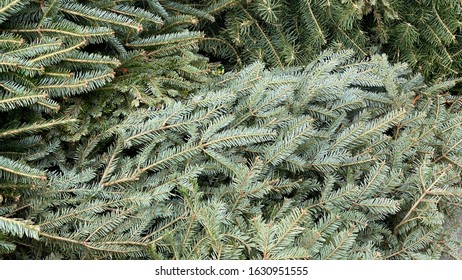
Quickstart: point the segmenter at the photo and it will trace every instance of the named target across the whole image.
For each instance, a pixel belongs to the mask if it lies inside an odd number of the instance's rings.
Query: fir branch
[[[0,231],[9,234],[22,238],[24,236],[36,239],[40,238],[39,237],[39,228],[30,224],[28,221],[23,221],[11,218],[7,218],[0,216]]]
[[[0,130],[0,139],[3,138],[9,138],[24,134],[31,134],[35,133],[39,131],[48,130],[53,128],[57,126],[67,125],[78,122],[78,120],[76,119],[64,119],[58,120],[60,119],[56,120],[55,120],[47,122],[41,122],[43,123],[38,122],[36,123],[23,125],[19,127],[8,129]]]
[[[196,41],[201,39],[205,36],[200,32],[183,32],[181,33],[177,33],[161,35],[154,36],[152,37],[139,39],[135,41],[124,44],[128,47],[133,48],[147,48],[162,47],[166,45],[171,45],[183,43],[187,43],[189,44]]]
[[[128,28],[133,29],[139,33],[143,30],[142,25],[136,23],[131,19],[127,17],[99,9],[95,8],[91,8],[77,3],[63,3],[59,9],[65,13],[70,14],[82,17],[89,19],[93,21],[105,23],[111,25],[116,25]]]
[[[10,0],[4,0],[0,2],[0,23],[4,22],[9,16],[19,11],[31,1]]]
[[[437,178],[435,178],[431,185],[427,187],[425,183],[425,178],[423,178],[423,168],[425,168],[424,164],[422,164],[419,168],[419,176],[422,183],[423,184],[419,187],[422,187],[421,195],[418,198],[410,208],[405,215],[398,224],[394,227],[393,234],[397,234],[398,229],[404,225],[409,222],[409,219],[413,213],[417,210],[417,208],[422,201],[424,201],[432,191],[434,187],[436,187],[440,182],[447,174],[447,170],[450,169],[450,166],[446,167],[438,172],[439,173]]]
[[[43,171],[38,170],[30,167],[19,162],[11,160],[7,158],[0,156],[0,178],[9,179],[13,181],[18,181],[18,178],[21,182],[22,179],[28,180],[46,180],[47,178]]]

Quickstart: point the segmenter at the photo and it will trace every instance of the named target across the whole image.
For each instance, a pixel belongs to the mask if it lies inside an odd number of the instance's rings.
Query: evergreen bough
[[[461,204],[460,174],[462,163],[460,99],[442,92],[455,84],[451,81],[430,87],[424,86],[421,75],[412,75],[405,64],[390,65],[385,56],[374,56],[367,62],[355,60],[352,51],[323,54],[306,67],[267,71],[262,63],[255,63],[236,73],[228,73],[190,98],[157,108],[139,109],[122,118],[118,124],[96,130],[80,142],[65,168],[55,154],[47,160],[45,166],[60,166],[47,171],[48,182],[37,188],[35,194],[22,203],[30,205],[26,216],[39,232],[39,239],[30,241],[32,249],[19,245],[14,257],[35,259],[56,258],[252,259],[438,259],[443,252],[452,253],[456,247],[443,230],[443,223],[454,207]]]
[[[201,1],[80,1],[72,0],[28,1],[0,0],[0,257],[7,259],[120,259],[132,258],[175,259],[437,259],[444,253],[456,258],[457,243],[443,225],[461,203],[461,98],[446,93],[458,80],[442,82],[429,87],[404,64],[389,65],[385,56],[372,55],[376,50],[388,52],[394,60],[405,61],[431,79],[459,74],[460,4],[455,1],[414,1],[420,5],[410,5],[408,1]],[[207,52],[216,54],[239,67],[255,60],[265,60],[271,71],[259,62],[211,81],[206,58],[197,53],[198,42]],[[320,50],[331,46],[354,48],[360,59],[354,58],[353,51],[327,52],[313,60]],[[195,24],[212,37],[187,29]]]
[[[212,54],[229,61],[232,66],[245,64],[257,60],[263,60],[271,67],[281,67],[308,64],[322,50],[329,48],[352,48],[363,58],[375,53],[387,53],[393,61],[406,62],[416,71],[421,73],[428,79],[432,80],[444,77],[460,76],[462,65],[461,31],[462,27],[462,5],[461,1],[445,0],[368,0],[257,0],[253,1],[241,0],[203,0],[199,6],[220,18],[215,24],[207,23],[202,26],[208,37],[201,45]]]
[[[207,80],[207,59],[197,53],[197,43],[204,35],[200,32],[189,31],[187,27],[198,22],[196,9],[169,1],[90,1],[58,0],[30,1],[2,0],[0,4],[0,219],[0,252],[11,252],[15,247],[3,234],[38,238],[35,227],[31,227],[28,220],[16,220],[15,216],[28,209],[27,196],[34,194],[34,189],[47,184],[51,178],[48,170],[66,170],[68,161],[79,141],[98,129],[104,129],[118,122],[120,117],[141,106],[157,106],[170,102],[179,96],[186,96]]]

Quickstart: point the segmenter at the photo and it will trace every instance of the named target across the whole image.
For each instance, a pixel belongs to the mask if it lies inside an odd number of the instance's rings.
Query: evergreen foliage
[[[25,200],[37,186],[44,187],[50,178],[45,170],[64,168],[76,143],[100,126],[108,126],[118,121],[119,117],[140,106],[158,106],[163,103],[170,102],[177,96],[185,96],[207,80],[207,59],[197,54],[197,42],[204,35],[199,32],[191,32],[186,28],[198,20],[187,10],[179,12],[169,6],[174,4],[165,3],[165,7],[157,1],[93,1],[89,2],[75,1],[48,0],[42,1],[0,1],[0,198],[0,216],[14,214],[17,206],[21,210],[27,209]],[[19,236],[38,237],[29,233],[27,226],[19,230],[20,222],[10,219],[0,222],[0,232]],[[54,155],[60,155],[60,160],[46,161]],[[9,250],[12,246],[1,246]]]
[[[210,38],[203,41],[204,48],[215,55],[227,59],[233,64],[249,63],[249,61],[262,60],[272,67],[281,67],[295,65],[306,65],[322,50],[328,48],[351,48],[364,58],[378,52],[385,52],[395,61],[407,62],[416,71],[431,79],[447,76],[459,76],[462,68],[461,32],[462,6],[461,1],[445,0],[398,0],[394,1],[384,0],[365,1],[361,0],[257,0],[253,1],[241,0],[228,1],[202,0],[201,6],[208,7],[212,14],[224,18],[214,24],[204,24],[204,29]],[[214,9],[218,1],[222,4],[221,9]]]
[[[277,0],[157,1],[0,0],[0,259],[432,259],[438,259],[443,252],[453,258],[459,244],[443,226],[461,204],[462,138],[462,98],[446,93],[459,81],[439,78],[457,75],[460,67],[460,4],[455,1],[358,1],[281,1]],[[223,58],[225,66],[242,70],[224,73],[223,65],[209,63],[202,53],[215,54],[211,59]],[[392,64],[376,52],[388,52],[393,60],[409,62]],[[348,50],[319,52],[325,48],[344,49]],[[427,87],[424,76],[433,84]],[[411,68],[424,74],[412,74]]]
[[[49,182],[46,187],[30,199],[29,217],[40,230],[40,240],[30,242],[35,249],[19,248],[16,255],[26,258],[73,258],[236,259],[434,259],[452,250],[442,229],[444,220],[451,207],[461,203],[461,149],[460,100],[440,92],[455,84],[451,82],[426,88],[420,75],[412,76],[405,64],[390,65],[384,56],[373,56],[369,62],[356,61],[351,50],[337,53],[325,53],[306,67],[267,71],[262,64],[256,63],[239,72],[229,73],[190,98],[157,108],[140,109],[132,112],[117,124],[97,130],[78,145],[67,168],[60,163],[59,154],[47,159],[46,164],[60,166],[60,170],[48,171]]]

